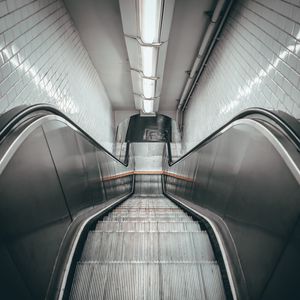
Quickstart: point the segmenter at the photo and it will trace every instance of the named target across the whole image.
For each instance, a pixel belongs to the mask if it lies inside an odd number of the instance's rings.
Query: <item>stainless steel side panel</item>
[[[164,179],[167,194],[189,201],[195,209],[203,212],[207,209],[223,222],[228,234],[225,238],[232,241],[233,250],[243,271],[250,299],[293,299],[300,298],[300,294],[297,281],[300,277],[300,241],[298,236],[300,209],[299,162],[299,154],[296,149],[284,135],[274,128],[266,127],[252,120],[240,120],[228,128],[221,134],[204,146],[166,170],[176,176],[166,175]]]

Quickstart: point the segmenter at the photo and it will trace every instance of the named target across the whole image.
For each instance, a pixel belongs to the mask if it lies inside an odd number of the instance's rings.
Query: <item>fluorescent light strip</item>
[[[150,44],[157,42],[159,42],[160,32],[161,17],[162,7],[162,0],[139,0],[139,21],[140,37],[143,43]],[[141,46],[142,69],[144,76],[149,77],[156,77],[156,68],[158,56],[158,49],[154,47],[148,46]],[[153,113],[154,105],[154,101],[149,99],[154,98],[155,96],[156,81],[152,79],[146,78],[142,78],[142,85],[143,95],[146,99],[143,102],[143,111],[146,113]]]
[[[149,43],[149,44],[160,41],[159,40],[159,33],[161,17],[162,1],[163,0],[139,0],[139,7],[140,13],[139,11],[140,25],[140,32],[141,38],[144,43]]]
[[[158,49],[154,47],[142,46],[141,47],[142,67],[143,72],[144,76],[151,77],[155,77],[156,73],[157,55]]]
[[[154,100],[143,100],[143,109],[144,113],[153,113],[154,111]]]
[[[155,80],[144,78],[142,78],[143,92],[144,97],[147,98],[154,98],[155,94]]]

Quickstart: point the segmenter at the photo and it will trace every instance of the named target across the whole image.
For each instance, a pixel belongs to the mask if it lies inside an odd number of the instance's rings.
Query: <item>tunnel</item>
[[[295,0],[7,0],[0,0],[0,299],[35,299],[172,300],[266,300],[300,300],[300,2]]]

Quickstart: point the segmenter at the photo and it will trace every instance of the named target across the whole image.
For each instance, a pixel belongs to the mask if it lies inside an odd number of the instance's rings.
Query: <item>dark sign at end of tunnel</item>
[[[167,142],[167,141],[171,142],[172,133],[171,118],[164,115],[159,114],[155,116],[147,117],[140,116],[138,113],[130,118],[130,120],[126,136],[126,142]]]

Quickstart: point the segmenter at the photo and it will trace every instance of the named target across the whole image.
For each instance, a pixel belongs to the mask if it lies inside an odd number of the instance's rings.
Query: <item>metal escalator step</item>
[[[147,199],[152,200],[157,200],[166,201],[170,201],[170,200],[166,198],[162,195],[152,195],[146,194],[148,195],[134,195],[129,199],[132,200],[136,200],[134,199],[143,200]]]
[[[205,262],[207,263],[173,264],[162,264],[162,287],[163,295],[162,299],[200,299],[215,300],[226,299],[225,293],[219,268],[218,264],[214,262]]]
[[[119,206],[121,208],[179,208],[175,205],[172,205],[172,203],[167,203],[155,201],[156,202],[146,201],[148,202],[141,201],[137,201],[135,202],[125,203]]]
[[[142,203],[146,204],[147,203],[154,204],[158,203],[159,204],[163,204],[172,205],[172,204],[176,206],[177,205],[168,199],[160,197],[142,197],[134,198],[135,197],[131,198],[122,204],[122,205],[126,205],[134,203]]]
[[[191,219],[185,212],[181,211],[172,211],[146,210],[148,211],[142,210],[134,210],[130,211],[114,211],[112,212],[106,217],[103,219],[116,218],[135,218],[133,217],[142,218],[156,218],[154,217],[160,218],[164,217],[171,218],[184,218]]]
[[[142,217],[146,218],[151,217],[174,217],[172,218],[181,217],[188,217],[186,216],[188,215],[183,212],[179,212],[157,211],[150,211],[146,212],[142,211],[138,211],[120,212],[116,211],[109,214],[109,216],[114,217]]]
[[[201,230],[199,223],[195,221],[171,201],[161,195],[132,197],[119,206],[97,224],[95,231],[91,231],[87,238],[80,261],[77,265],[69,299],[181,299],[206,299],[221,300],[226,299],[221,274],[212,249],[207,232]]]
[[[138,206],[124,206],[117,210],[132,210],[136,209],[145,210],[155,210],[153,209],[161,210],[165,209],[166,210],[168,209],[173,210],[171,209],[175,210],[179,208],[176,207],[163,205],[147,205],[149,206],[143,205],[142,204]]]
[[[70,299],[154,299],[159,299],[158,265],[151,264],[153,265],[147,264],[143,265],[139,264],[131,264],[125,263],[123,264],[78,264],[77,268],[79,269],[79,276],[78,285],[74,285],[71,292]],[[81,284],[80,279],[81,276],[88,277],[90,281],[85,284]]]
[[[162,194],[152,194],[154,195],[148,194],[135,194],[129,199],[157,199],[169,201],[169,199],[168,199]]]
[[[206,299],[226,299],[225,290],[224,291],[223,281],[219,266],[217,262],[215,262],[215,267],[211,268],[209,264],[203,264],[201,265],[201,269],[200,271],[198,266],[198,271],[202,272],[202,276],[204,279],[204,283],[206,295]]]
[[[169,261],[175,260],[180,261],[180,260],[184,261],[193,260],[197,261],[206,260],[210,261],[215,259],[213,251],[206,231],[201,232],[196,232],[174,233],[159,233],[159,242],[160,260]]]
[[[153,212],[162,213],[182,213],[182,210],[178,208],[174,207],[119,207],[114,210],[114,213],[128,213],[132,212],[139,213],[149,213]]]
[[[106,216],[104,219],[104,221],[148,221],[182,221],[193,220],[187,216]]]
[[[150,232],[182,232],[197,231],[201,231],[199,223],[192,221],[173,222],[161,221],[162,222],[157,221],[147,222],[125,221],[121,222],[115,221],[100,221],[96,227],[96,231],[112,232],[117,231],[127,231]]]
[[[141,193],[135,193],[135,196],[132,197],[137,198],[162,198],[165,196],[161,193],[158,193],[150,195],[148,194],[150,193],[143,192]]]
[[[70,296],[70,299],[137,299],[196,299],[219,300],[225,299],[225,294],[218,265],[214,262],[210,262],[170,263],[136,263],[120,262],[98,263],[84,263],[80,262],[77,266]]]
[[[150,213],[154,213],[163,214],[161,213],[177,214],[186,215],[186,213],[181,210],[177,208],[136,208],[124,209],[120,208],[115,210],[110,214],[134,213],[145,213],[145,214]]]
[[[215,259],[213,252],[207,233],[203,231],[193,232],[108,232],[94,231],[89,233],[81,258],[82,261],[166,261],[210,261]]]
[[[146,238],[145,235],[137,237],[136,235],[116,232],[112,233],[98,232],[92,232],[89,234],[89,238],[88,242],[84,248],[81,259],[83,261],[127,261],[139,260],[146,261],[158,261],[158,239],[155,234],[149,235]],[[139,241],[136,240],[139,238]]]

